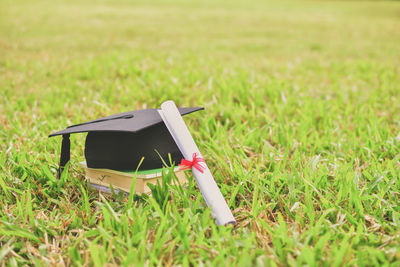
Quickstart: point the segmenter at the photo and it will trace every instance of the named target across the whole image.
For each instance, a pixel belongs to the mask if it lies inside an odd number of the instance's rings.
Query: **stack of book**
[[[121,191],[129,193],[136,173],[136,180],[135,191],[140,194],[144,193],[149,194],[151,191],[147,184],[157,184],[157,180],[161,185],[162,173],[162,168],[158,169],[139,171],[138,172],[132,171],[120,171],[108,169],[103,169],[91,168],[87,167],[86,162],[80,162],[81,166],[85,169],[86,177],[89,183],[91,183],[92,187],[98,189],[99,191],[110,192],[110,183],[115,191]],[[179,169],[177,166],[174,170],[180,184],[185,184],[187,181],[184,171]]]

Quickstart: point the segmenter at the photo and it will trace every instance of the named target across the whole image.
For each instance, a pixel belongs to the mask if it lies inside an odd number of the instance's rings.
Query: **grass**
[[[3,266],[25,265],[154,265],[259,266],[267,265],[352,266],[398,266],[400,262],[400,52],[400,3],[379,1],[311,1],[307,2],[183,1],[10,1],[0,2],[0,261]],[[238,222],[235,228],[216,226],[193,179],[186,190],[172,186],[168,191],[156,187],[157,197],[102,195],[88,187],[78,163],[83,160],[84,135],[72,136],[72,158],[68,171],[58,180],[56,176],[61,138],[48,139],[47,135],[66,126],[129,110],[158,107],[166,99],[172,99],[180,106],[205,106],[205,110],[185,119]]]

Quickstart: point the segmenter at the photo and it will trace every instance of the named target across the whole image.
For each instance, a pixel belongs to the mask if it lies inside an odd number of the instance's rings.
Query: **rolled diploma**
[[[212,175],[206,163],[204,161],[201,165],[205,167],[202,173],[194,167],[192,169],[193,174],[197,183],[208,206],[210,206],[215,217],[218,225],[225,225],[229,223],[236,224],[235,218],[233,216]],[[173,101],[166,101],[161,106],[161,110],[158,111],[166,126],[170,133],[185,159],[192,161],[193,153],[197,153],[198,158],[202,156],[188,129],[181,115]]]

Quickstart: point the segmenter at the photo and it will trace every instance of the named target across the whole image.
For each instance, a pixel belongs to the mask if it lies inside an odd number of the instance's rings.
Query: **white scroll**
[[[192,171],[196,181],[208,206],[211,207],[213,214],[215,217],[218,225],[236,224],[236,222],[210,171],[205,162],[200,163],[204,168],[202,172],[192,166]],[[181,115],[173,101],[170,100],[165,102],[161,106],[161,110],[158,111],[170,133],[185,159],[192,160],[193,154],[197,153],[198,158],[202,156],[188,129]]]

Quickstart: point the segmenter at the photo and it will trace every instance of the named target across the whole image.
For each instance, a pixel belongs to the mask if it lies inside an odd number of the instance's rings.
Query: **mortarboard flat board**
[[[168,162],[168,154],[170,154],[173,162],[179,162],[183,157],[160,116],[157,109],[147,109],[121,113],[80,124],[70,126],[63,130],[49,135],[49,137],[63,135],[60,160],[59,176],[70,157],[70,134],[79,133],[87,133],[85,144],[85,153],[86,163],[89,168],[97,168],[117,170],[136,170],[143,156],[145,158],[140,166],[139,170],[145,170],[161,168],[162,164],[161,157]],[[180,115],[185,115],[203,109],[202,107],[192,107],[188,108],[179,108]]]

